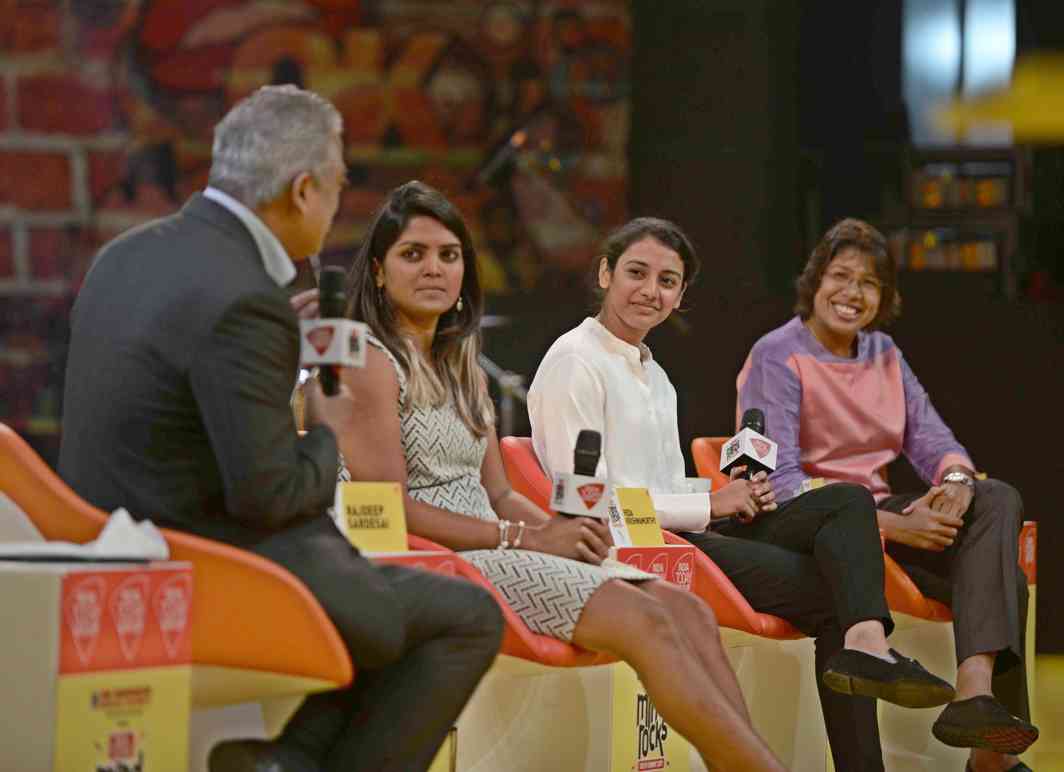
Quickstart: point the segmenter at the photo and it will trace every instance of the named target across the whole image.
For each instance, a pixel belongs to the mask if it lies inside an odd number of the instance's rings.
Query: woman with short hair
[[[974,772],[1028,769],[1015,757],[1037,739],[1038,731],[1030,722],[1023,661],[1027,592],[1025,576],[1018,566],[1018,540],[1023,518],[1022,500],[1014,488],[998,480],[977,480],[970,456],[938,414],[896,343],[880,329],[899,316],[901,303],[896,284],[897,267],[882,234],[863,220],[846,219],[831,227],[815,248],[797,283],[796,317],[757,341],[738,377],[738,408],[761,407],[779,445],[777,467],[771,479],[782,497],[794,496],[807,485],[824,482],[862,485],[876,497],[878,525],[886,537],[886,548],[926,594],[952,607],[958,667],[956,695],[932,727],[936,737],[947,745],[972,748],[968,768]],[[893,495],[885,477],[885,467],[904,453],[929,490]]]

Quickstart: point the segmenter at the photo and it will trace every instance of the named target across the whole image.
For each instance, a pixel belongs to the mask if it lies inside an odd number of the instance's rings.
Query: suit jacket
[[[223,207],[197,193],[178,213],[129,231],[106,245],[95,259],[73,307],[59,466],[59,473],[83,498],[107,511],[124,506],[136,517],[248,547],[281,528],[320,514],[332,502],[337,470],[337,445],[331,430],[319,426],[298,437],[289,403],[298,368],[299,326],[284,291],[268,276],[254,242],[244,225]]]

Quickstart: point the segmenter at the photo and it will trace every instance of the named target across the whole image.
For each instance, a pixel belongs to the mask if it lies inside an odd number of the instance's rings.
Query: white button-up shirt
[[[704,531],[710,520],[709,494],[687,492],[684,461],[679,440],[676,393],[664,370],[656,363],[646,345],[634,346],[614,336],[598,321],[590,317],[554,342],[542,361],[529,390],[528,405],[534,448],[542,467],[550,472],[573,472],[573,450],[580,430],[593,429],[602,434],[602,452],[596,474],[618,487],[644,487],[649,489],[663,527],[669,530]]]

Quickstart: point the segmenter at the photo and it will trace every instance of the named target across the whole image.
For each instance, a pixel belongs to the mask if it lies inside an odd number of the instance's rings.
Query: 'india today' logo
[[[334,333],[331,327],[324,326],[317,327],[309,331],[306,336],[308,341],[319,355],[323,355],[331,343]]]
[[[103,608],[104,604],[103,599],[105,587],[103,578],[97,576],[93,576],[75,584],[72,591],[68,593],[65,604],[65,616],[77,653],[82,665],[87,665],[93,656],[100,633]]]
[[[171,577],[161,584],[154,594],[153,605],[156,619],[160,629],[167,654],[172,660],[176,657],[183,637],[188,629],[192,590],[190,574],[182,573]]]
[[[127,577],[113,592],[111,596],[110,608],[123,656],[130,662],[135,658],[139,650],[146,626],[148,606],[147,600],[149,579],[144,574]]]
[[[588,510],[591,510],[600,500],[603,494],[605,487],[603,483],[588,483],[578,487],[577,492]]]
[[[765,458],[769,453],[771,449],[771,446],[769,442],[760,438],[752,437],[750,441],[760,459],[761,458]]]
[[[637,703],[636,709],[637,733],[637,757],[636,764],[633,768],[635,772],[643,772],[666,769],[667,763],[664,750],[664,743],[668,736],[669,729],[646,694],[640,693],[636,695]]]

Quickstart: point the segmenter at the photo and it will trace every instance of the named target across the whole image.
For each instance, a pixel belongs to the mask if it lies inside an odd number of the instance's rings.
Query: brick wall
[[[326,259],[341,261],[350,253],[384,192],[400,182],[416,177],[447,191],[466,214],[479,245],[484,279],[493,294],[577,282],[595,241],[625,216],[629,25],[625,0],[550,3],[455,0],[450,2],[295,0],[282,3],[247,0],[0,0],[0,419],[19,428],[51,458],[56,444],[66,327],[71,301],[97,247],[128,227],[174,210],[206,181],[212,127],[234,101],[264,82],[296,82],[328,96],[344,114],[352,181],[328,244]],[[531,139],[520,153],[501,167],[505,174],[478,176],[502,142],[520,129]]]

